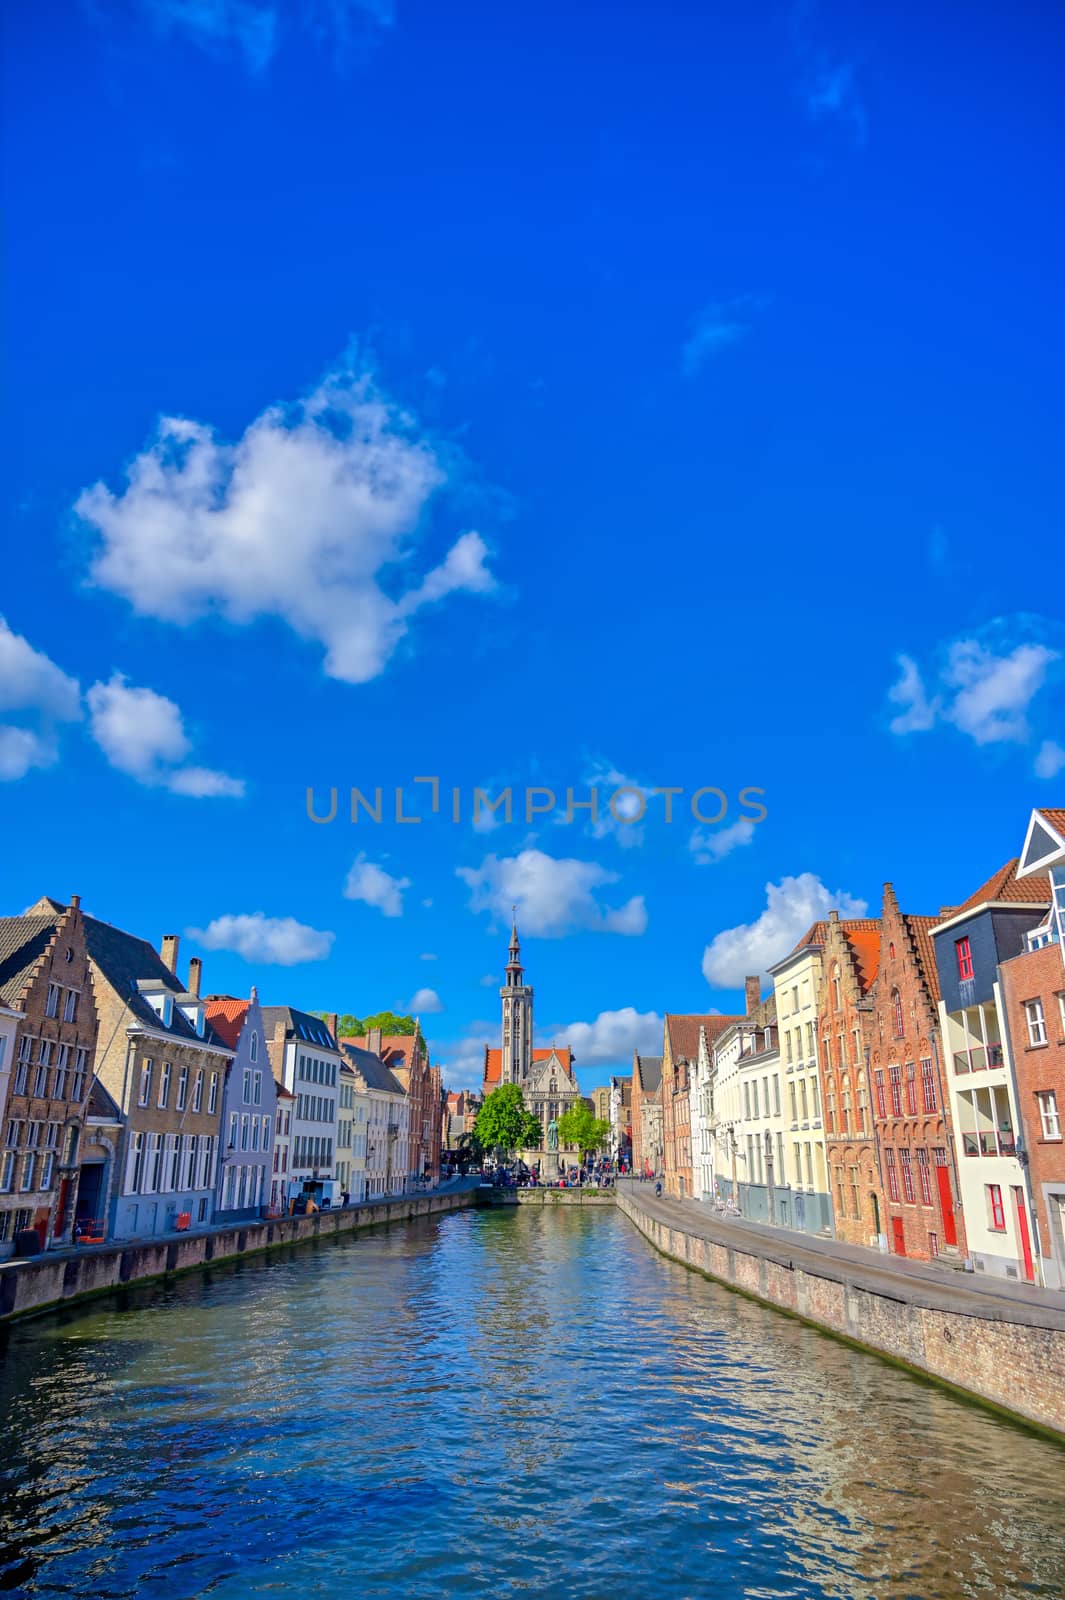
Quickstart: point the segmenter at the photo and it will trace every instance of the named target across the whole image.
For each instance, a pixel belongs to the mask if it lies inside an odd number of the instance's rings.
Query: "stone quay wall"
[[[475,1189],[467,1188],[377,1202],[309,1215],[241,1223],[228,1227],[146,1241],[101,1246],[7,1262],[0,1269],[0,1322],[50,1310],[138,1282],[158,1279],[316,1239],[325,1239],[377,1225],[445,1213],[478,1203]]]
[[[647,1198],[624,1189],[618,1193],[617,1206],[659,1251],[719,1282],[929,1376],[1027,1422],[1065,1438],[1065,1312],[1030,1300],[1009,1302],[945,1278],[942,1285],[884,1272],[873,1259],[869,1265],[818,1257],[816,1242],[798,1238],[794,1247],[759,1237],[740,1225],[700,1219],[697,1232],[688,1230]]]

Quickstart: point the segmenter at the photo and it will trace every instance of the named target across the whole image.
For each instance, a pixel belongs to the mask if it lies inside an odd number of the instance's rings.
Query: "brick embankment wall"
[[[519,1205],[564,1206],[596,1206],[613,1205],[615,1197],[613,1189],[602,1190],[589,1188],[562,1189],[546,1187],[538,1187],[534,1189],[522,1189],[504,1192],[514,1195]]]
[[[237,1224],[233,1227],[156,1240],[87,1249],[60,1255],[47,1254],[4,1266],[0,1273],[0,1322],[43,1311],[123,1287],[131,1283],[167,1277],[223,1261],[232,1260],[315,1239],[326,1239],[379,1224],[443,1213],[477,1203],[474,1190],[466,1189],[381,1202],[305,1216]]]
[[[618,1195],[618,1207],[660,1252],[721,1282],[921,1372],[1065,1438],[1065,1313],[1028,1300],[1011,1304],[946,1279],[942,1286],[887,1276],[873,1259],[868,1267],[832,1260],[818,1261],[815,1242],[805,1239],[790,1250],[776,1240],[761,1240],[748,1229],[709,1220],[692,1232],[666,1215],[668,1208],[624,1191]]]

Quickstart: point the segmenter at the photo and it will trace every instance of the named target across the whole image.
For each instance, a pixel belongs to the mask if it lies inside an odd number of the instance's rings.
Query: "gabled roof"
[[[1047,871],[1065,863],[1065,808],[1034,808],[1030,816],[1017,874],[1022,878]]]
[[[141,986],[167,990],[175,999],[188,997],[184,986],[148,941],[83,913],[82,919],[89,958],[137,1022],[184,1042],[226,1048],[223,1040],[208,1023],[201,1036],[176,1005],[172,1007],[170,1024],[166,1025],[141,992]],[[27,971],[24,956],[18,955],[20,931],[25,930],[39,955],[43,954],[53,929],[66,908],[59,902],[43,896],[24,917],[0,918],[0,952],[9,949],[8,962],[0,964],[0,998],[4,995],[9,980],[25,979]]]
[[[207,998],[205,1008],[208,1021],[230,1049],[236,1050],[247,1014],[249,1002],[229,996],[217,996],[213,995]]]
[[[933,1002],[938,1002],[940,993],[937,968],[931,934],[931,930],[939,921],[938,917],[903,915],[902,920],[909,931],[914,944],[921,973]]]
[[[404,1086],[390,1070],[381,1057],[374,1052],[366,1049],[353,1040],[340,1039],[340,1050],[352,1068],[364,1081],[369,1089],[402,1095],[406,1093]]]
[[[276,1037],[277,1023],[281,1022],[286,1036],[305,1043],[312,1048],[321,1048],[336,1052],[338,1046],[326,1023],[319,1017],[288,1006],[266,1006],[261,1008],[266,1036],[271,1039]]]
[[[0,1001],[13,1006],[19,1002],[37,964],[46,952],[53,936],[58,918],[56,914],[42,915],[25,915],[0,919]]]
[[[502,1049],[485,1047],[484,1085],[496,1085],[501,1082],[502,1060]],[[545,1061],[553,1054],[557,1056],[561,1065],[571,1076],[573,1070],[571,1050],[567,1047],[554,1046],[545,1048],[534,1048],[532,1052],[532,1064]]]
[[[700,1032],[705,1028],[708,1044],[712,1044],[720,1034],[733,1024],[747,1020],[742,1016],[724,1016],[717,1014],[667,1014],[664,1019],[673,1057],[682,1056],[694,1061],[698,1055]]]
[[[1019,858],[1013,858],[1000,867],[986,882],[951,913],[952,918],[986,904],[1010,902],[1049,905],[1052,899],[1050,881],[1046,875],[1034,875],[1018,878]]]
[[[822,946],[825,940],[828,924],[826,918],[815,921],[795,946],[791,954],[795,954],[807,946]],[[841,919],[840,926],[846,932],[867,932],[879,930],[879,918],[862,918],[860,919]]]
[[[662,1075],[662,1057],[637,1054],[634,1058],[634,1076],[638,1078],[641,1095],[646,1097],[654,1095],[660,1088]]]
[[[868,994],[876,980],[879,965],[880,945],[880,919],[863,919],[861,927],[845,923],[839,924],[852,955],[862,994]]]

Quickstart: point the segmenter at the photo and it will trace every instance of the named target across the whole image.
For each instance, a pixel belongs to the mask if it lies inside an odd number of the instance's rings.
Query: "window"
[[[888,1149],[885,1152],[885,1159],[889,1194],[891,1201],[898,1202],[900,1197],[894,1150]]]
[[[30,1192],[34,1187],[34,1177],[37,1157],[35,1152],[31,1151],[24,1156],[20,1188],[22,1192]]]
[[[1035,1094],[1040,1116],[1042,1136],[1045,1140],[1061,1140],[1061,1125],[1059,1111],[1054,1090]]]
[[[253,1092],[253,1103],[259,1106],[262,1102],[262,1075],[261,1071],[256,1071],[254,1075]]]
[[[55,1158],[54,1151],[49,1150],[42,1155],[39,1183],[39,1188],[43,1191],[49,1190],[52,1185],[52,1180]]]
[[[938,1098],[933,1063],[930,1058],[924,1058],[921,1063],[922,1089],[922,1103],[924,1112],[935,1112],[938,1107]]]
[[[218,1085],[218,1074],[212,1072],[209,1093],[209,1101],[208,1108],[209,1114],[214,1114],[217,1109]]]
[[[229,1119],[228,1149],[235,1149],[237,1144],[238,1122],[238,1113],[232,1112]]]
[[[927,1149],[919,1148],[916,1152],[919,1179],[922,1203],[926,1205],[932,1205],[929,1155]]]
[[[889,959],[894,960],[896,956],[896,948],[894,943],[892,940],[889,944]]]
[[[252,1075],[250,1069],[244,1069],[243,1073],[242,1090],[242,1100],[245,1105],[251,1103],[251,1083]]]
[[[26,1093],[28,1074],[28,1062],[20,1057],[14,1077],[13,1086],[13,1093],[17,1095]]]
[[[32,1059],[33,1037],[23,1034],[20,1039],[19,1044],[18,1061],[21,1063],[27,1063]]]
[[[4,1152],[3,1156],[0,1160],[0,1192],[11,1192],[13,1183],[15,1156],[14,1151],[9,1150]]]
[[[893,1029],[895,1038],[902,1038],[904,1034],[904,1025],[902,1001],[900,991],[896,988],[892,992]]]
[[[241,1118],[241,1133],[240,1148],[246,1152],[249,1147],[249,1118],[247,1114],[243,1114]]]
[[[902,1113],[901,1074],[901,1068],[897,1065],[889,1066],[889,1074],[892,1114],[899,1117]]]
[[[802,1079],[799,1084],[801,1105],[802,1120],[806,1123],[809,1119],[807,1087],[806,1080]]]
[[[60,1100],[65,1100],[67,1096],[67,1081],[68,1075],[65,1067],[58,1067],[55,1072],[53,1082],[53,1098]]]
[[[27,1139],[26,1142],[28,1148],[36,1148],[40,1146],[41,1142],[42,1124],[38,1121],[30,1121],[28,1125]]]
[[[994,1231],[1005,1231],[1005,1223],[1001,1187],[995,1184],[990,1184],[986,1186],[988,1204],[989,1226]]]
[[[158,1105],[162,1108],[168,1107],[172,1067],[169,1062],[164,1062],[161,1070]]]
[[[1057,996],[1059,1005],[1061,1034],[1065,1037],[1065,991]],[[0,1055],[0,1062],[2,1062],[2,1055]]]
[[[59,987],[53,983],[49,983],[47,991],[45,1014],[49,1018],[56,1018],[58,1015],[59,1003]]]
[[[144,1163],[145,1137],[144,1132],[137,1132],[133,1138],[130,1155],[127,1183],[127,1191],[132,1194],[139,1192],[142,1184]]]
[[[931,1231],[928,1236],[929,1242],[929,1251],[930,1257],[934,1259],[939,1256],[939,1242],[937,1233]]]
[[[21,1140],[22,1122],[15,1119],[10,1119],[7,1124],[5,1139],[5,1145],[9,1148],[17,1147]]]
[[[253,1030],[250,1042],[250,1058],[253,1063],[258,1060],[258,1036],[257,1031]]]
[[[78,996],[76,991],[68,989],[64,995],[63,1018],[64,1022],[74,1022],[76,1019]]]
[[[1028,1031],[1029,1042],[1030,1046],[1038,1046],[1046,1044],[1047,1038],[1045,1019],[1042,1000],[1038,998],[1024,1003],[1024,1007]]]
[[[38,1065],[35,1070],[34,1077],[33,1094],[37,1097],[45,1097],[47,1088],[47,1068],[42,1065]]]
[[[902,1175],[904,1196],[907,1202],[914,1203],[915,1199],[915,1193],[913,1180],[911,1152],[907,1149],[902,1149],[899,1153]]]
[[[139,1097],[138,1102],[140,1106],[145,1107],[149,1104],[151,1087],[152,1069],[152,1062],[149,1058],[142,1064]]]
[[[176,1104],[176,1110],[182,1111],[186,1108],[189,1070],[186,1064],[179,1069],[179,1074]]]
[[[201,1068],[197,1073],[194,1085],[192,1110],[197,1113],[201,1111],[203,1095],[204,1072]]]
[[[833,1007],[836,1011],[840,1010],[842,1006],[841,989],[841,981],[838,963],[833,966],[832,981]]]
[[[964,980],[972,979],[974,975],[974,968],[969,937],[963,937],[955,942],[955,946],[959,979]]]
[[[917,1112],[917,1102],[915,1068],[915,1062],[907,1062],[905,1069],[906,1113],[914,1116]]]

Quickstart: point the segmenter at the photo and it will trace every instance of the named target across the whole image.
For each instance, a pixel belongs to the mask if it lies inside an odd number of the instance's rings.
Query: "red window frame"
[[[877,1114],[881,1117],[886,1117],[886,1106],[884,1080],[884,1075],[882,1069],[874,1069],[874,1084]]]
[[[895,1202],[900,1201],[899,1189],[894,1152],[888,1148],[885,1152],[885,1158],[889,1195],[890,1199]]]
[[[899,1151],[905,1200],[909,1203],[915,1203],[916,1198],[913,1180],[911,1152],[906,1148]]]
[[[972,979],[974,975],[974,968],[970,942],[968,936],[955,940],[955,945],[959,979],[964,980]]]
[[[907,1114],[917,1115],[916,1071],[914,1062],[907,1062],[906,1067],[905,1085]]]
[[[932,1204],[932,1199],[929,1155],[927,1149],[919,1148],[916,1152],[919,1179],[922,1203],[929,1206]]]
[[[1001,1189],[1000,1185],[994,1184],[987,1185],[992,1217],[991,1228],[995,1231],[1005,1231],[1005,1220]]]
[[[923,1108],[925,1112],[934,1112],[938,1110],[938,1096],[932,1058],[924,1058],[921,1063]]]
[[[902,1112],[901,1069],[898,1065],[888,1067],[891,1097],[892,1112],[893,1116],[900,1116]]]

